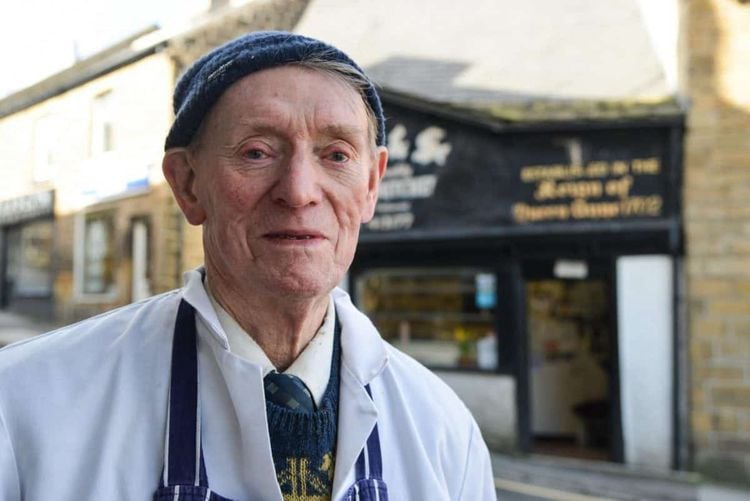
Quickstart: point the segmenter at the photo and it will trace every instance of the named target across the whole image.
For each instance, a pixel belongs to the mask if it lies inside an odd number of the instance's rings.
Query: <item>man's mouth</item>
[[[291,240],[297,240],[301,241],[306,240],[310,240],[322,238],[322,235],[317,233],[303,232],[296,232],[292,231],[288,232],[284,231],[285,232],[271,232],[266,234],[265,237],[270,239]]]
[[[293,240],[308,240],[315,237],[308,235],[297,236],[299,235],[285,235],[273,234],[269,237],[272,238],[286,239]]]

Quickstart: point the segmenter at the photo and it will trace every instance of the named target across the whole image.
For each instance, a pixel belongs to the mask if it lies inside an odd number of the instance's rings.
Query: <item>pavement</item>
[[[525,501],[530,500],[554,500],[577,501],[613,500],[718,501],[750,501],[750,489],[709,483],[698,474],[687,472],[670,472],[639,469],[620,464],[545,456],[517,456],[493,454],[492,460],[496,486],[499,500]]]
[[[48,331],[54,329],[55,325],[48,323],[36,321],[27,317],[12,312],[0,310],[0,346],[8,345],[14,342],[20,341]]]
[[[607,462],[529,455],[511,455],[492,453],[492,460],[496,486],[499,500],[518,501],[550,500],[565,501],[626,500],[703,501],[750,501],[750,489],[718,485],[707,482],[696,474],[685,472],[655,472]],[[23,340],[54,329],[55,325],[34,320],[15,313],[0,310],[0,346]]]

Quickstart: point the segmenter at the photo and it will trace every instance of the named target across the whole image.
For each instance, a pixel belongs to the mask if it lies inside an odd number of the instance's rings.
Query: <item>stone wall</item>
[[[251,31],[270,30],[292,30],[304,12],[310,0],[255,0],[236,7],[224,8],[208,15],[199,26],[177,36],[170,40],[169,51],[176,62],[178,68],[184,68],[210,50],[238,36]]]
[[[750,4],[737,0],[683,0],[681,47],[683,70],[683,90],[689,100],[687,131],[685,146],[684,209],[686,240],[686,264],[691,366],[691,443],[695,468],[709,475],[730,480],[750,480]]]

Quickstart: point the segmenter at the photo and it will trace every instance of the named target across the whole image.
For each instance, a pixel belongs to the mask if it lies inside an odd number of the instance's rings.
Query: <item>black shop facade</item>
[[[373,220],[362,228],[359,248],[349,276],[349,290],[355,302],[373,320],[383,337],[437,373],[455,390],[472,411],[490,448],[634,464],[666,469],[677,466],[684,428],[679,418],[682,399],[680,294],[682,245],[680,211],[682,119],[679,115],[630,119],[510,123],[388,94],[384,97],[390,158]]]

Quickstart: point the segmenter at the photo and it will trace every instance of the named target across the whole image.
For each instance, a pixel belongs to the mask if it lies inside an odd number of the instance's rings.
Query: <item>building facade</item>
[[[726,0],[693,0],[683,2],[682,54],[684,91],[689,101],[684,167],[685,171],[684,209],[686,240],[686,287],[685,310],[690,338],[690,445],[694,468],[720,478],[750,481],[750,209],[748,203],[750,192],[750,8],[749,2]]]
[[[149,234],[164,230],[162,179],[158,159],[162,148],[159,137],[168,126],[171,115],[168,103],[174,66],[159,45],[140,51],[131,50],[129,40],[41,83],[3,99],[5,113],[0,122],[3,141],[3,166],[8,183],[2,183],[4,204],[10,208],[32,198],[45,200],[43,215],[30,221],[11,221],[4,229],[3,261],[4,305],[10,309],[31,312],[48,320],[70,321],[172,286],[174,279],[162,276],[168,265],[157,258],[166,255]]]

